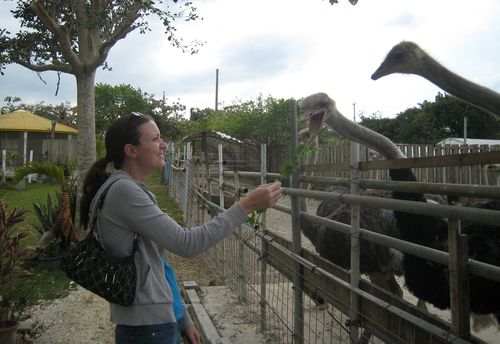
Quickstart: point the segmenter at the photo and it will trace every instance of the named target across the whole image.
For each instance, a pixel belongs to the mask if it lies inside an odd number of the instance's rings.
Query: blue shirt
[[[184,308],[183,301],[181,296],[180,291],[173,268],[170,266],[166,257],[163,257],[163,264],[165,272],[165,277],[170,287],[171,291],[173,295],[173,304],[172,302],[175,317],[178,322],[184,315]]]

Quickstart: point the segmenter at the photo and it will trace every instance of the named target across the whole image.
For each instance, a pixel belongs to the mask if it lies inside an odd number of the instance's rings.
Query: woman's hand
[[[201,339],[199,334],[196,328],[193,324],[186,329],[183,334],[188,343],[193,344],[201,344]]]
[[[282,194],[281,182],[277,181],[272,183],[261,185],[256,188],[250,192],[244,197],[239,201],[239,203],[245,213],[248,214],[257,209],[274,207]]]

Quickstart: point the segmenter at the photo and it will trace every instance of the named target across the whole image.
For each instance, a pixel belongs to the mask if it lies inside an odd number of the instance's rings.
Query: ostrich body
[[[361,239],[360,244],[360,269],[361,273],[367,274],[373,283],[401,297],[403,293],[394,276],[402,274],[402,255],[399,251]],[[301,218],[301,228],[303,233],[311,242],[320,256],[346,269],[350,269],[350,257],[351,243],[349,235],[326,227],[316,222]],[[360,227],[375,232],[396,237],[398,236],[394,216],[392,210],[367,208],[360,211]],[[315,215],[346,224],[350,224],[350,206],[335,200],[324,200],[319,204]],[[305,128],[298,132],[299,143],[306,144],[310,139],[314,139],[314,144],[317,148],[319,144],[317,135],[311,137],[309,129]],[[347,193],[348,189],[344,187],[334,187],[329,190],[340,193]],[[307,211],[306,200],[302,197],[300,206],[302,211]],[[381,196],[382,192],[373,191],[363,193],[372,196]],[[317,163],[318,157],[318,150],[316,149],[313,160],[313,164]],[[317,299],[320,304],[322,300]]]
[[[412,42],[403,41],[392,48],[380,66],[373,74],[371,78],[376,80],[387,75],[395,73],[414,74],[419,75],[433,83],[445,91],[475,106],[500,116],[500,94],[488,88],[481,86],[462,77],[452,72],[443,66],[429,55],[416,44]]]
[[[402,275],[402,253],[396,250],[365,240],[360,240],[360,269],[361,273],[367,274],[373,283],[401,297],[403,293],[394,276]],[[301,227],[304,234],[313,244],[320,256],[346,269],[350,269],[350,254],[351,246],[350,235],[326,227],[318,223],[301,218]],[[360,227],[367,230],[394,237],[398,236],[395,219],[392,211],[384,209],[377,209],[365,208],[360,211]],[[316,215],[346,224],[350,224],[350,205],[340,203],[335,200],[323,200],[318,207]],[[347,192],[347,189],[335,189],[334,192]]]
[[[404,158],[404,154],[387,138],[369,129],[348,120],[335,108],[335,102],[322,92],[305,98],[300,105],[308,121],[312,135],[324,122],[342,136],[364,144],[380,153],[388,159]],[[403,266],[406,286],[417,297],[422,300],[427,301],[439,308],[446,309],[450,307],[449,279],[447,271],[448,267],[408,254],[404,254]],[[405,240],[421,245],[445,251],[447,247],[447,223],[444,219],[398,211],[394,211],[400,236]],[[500,228],[471,223],[463,225],[463,233],[469,233],[469,245],[471,258],[494,265],[500,265]],[[480,277],[472,275],[470,281],[470,308],[472,312],[479,314],[488,314],[493,313],[500,320],[500,299],[497,294],[500,289],[500,283]],[[417,181],[411,169],[390,169],[391,180],[408,181]],[[393,198],[397,199],[426,202],[425,196],[419,193],[393,192]],[[499,201],[484,203],[483,208],[500,209]]]

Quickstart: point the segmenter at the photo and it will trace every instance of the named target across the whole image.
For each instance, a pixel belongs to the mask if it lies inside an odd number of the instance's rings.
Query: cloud
[[[249,80],[265,78],[271,78],[286,72],[292,68],[300,64],[306,57],[303,51],[308,49],[308,42],[304,40],[299,40],[292,37],[274,36],[257,36],[248,38],[242,41],[231,44],[225,49],[225,53],[221,59],[221,68],[223,68],[229,82],[240,80]]]

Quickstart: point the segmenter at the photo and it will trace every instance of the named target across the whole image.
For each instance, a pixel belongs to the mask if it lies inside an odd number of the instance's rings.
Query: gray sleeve
[[[163,248],[177,255],[184,257],[192,257],[201,253],[232,233],[235,228],[246,220],[246,215],[239,204],[234,205],[215,218],[201,225],[185,230],[166,214],[162,212],[141,187],[132,181],[123,179],[117,182],[109,189],[101,214],[107,217],[107,220],[112,222],[117,226],[135,232],[155,242]]]

